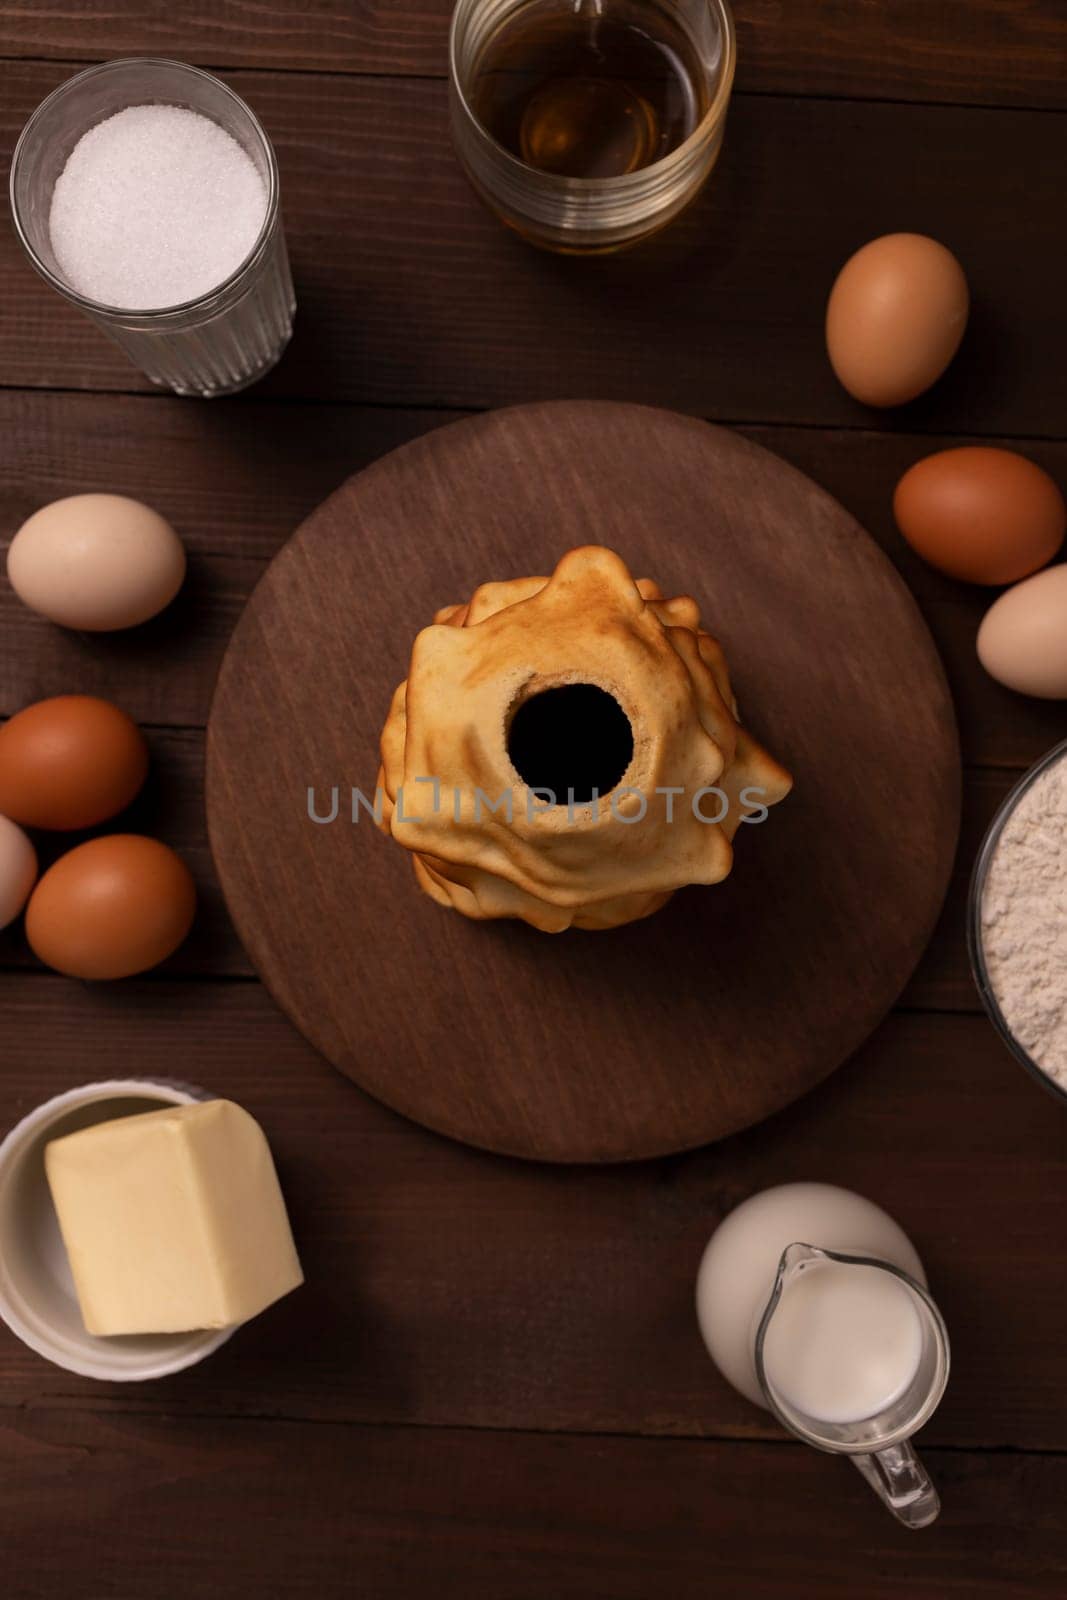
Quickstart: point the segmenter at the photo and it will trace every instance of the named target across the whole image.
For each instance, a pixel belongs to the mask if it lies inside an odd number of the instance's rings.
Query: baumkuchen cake
[[[791,778],[740,723],[722,648],[701,626],[698,606],[690,597],[667,598],[651,579],[634,579],[618,554],[591,545],[568,552],[552,575],[483,584],[467,603],[445,607],[415,639],[407,680],[396,690],[381,741],[381,826],[412,855],[419,885],[432,898],[472,919],[519,918],[541,930],[608,929],[652,914],[685,884],[717,884],[731,871],[735,835],[743,822],[759,822],[790,790]]]

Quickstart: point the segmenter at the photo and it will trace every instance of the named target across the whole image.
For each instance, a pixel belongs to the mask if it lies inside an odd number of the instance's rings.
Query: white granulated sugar
[[[241,146],[216,123],[190,110],[168,105],[130,106],[90,129],[78,142],[55,186],[50,217],[51,242],[62,274],[77,292],[108,305],[136,311],[174,306],[209,293],[237,269],[253,247],[266,215],[267,190],[258,170]]]
[[[990,865],[981,907],[982,941],[991,984],[1004,1017],[1013,1034],[1042,1069],[1067,1089],[1067,760],[1061,759],[1031,784],[1003,828]]]

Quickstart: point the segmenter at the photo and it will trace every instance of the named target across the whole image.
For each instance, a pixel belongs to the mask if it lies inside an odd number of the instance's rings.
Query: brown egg
[[[42,877],[28,903],[25,928],[31,948],[43,963],[70,977],[109,981],[133,975],[157,965],[178,948],[190,931],[196,908],[195,886],[187,867],[173,851],[158,841],[135,835],[115,835],[88,841],[61,857]]]
[[[50,830],[75,831],[98,825],[114,816],[132,802],[143,785],[148,771],[148,751],[143,735],[127,714],[106,701],[83,695],[69,695],[41,701],[19,712],[0,728],[0,812],[23,826]]]
[[[962,340],[969,313],[969,293],[966,278],[956,258],[941,243],[922,235],[899,232],[869,242],[844,265],[833,287],[827,308],[826,337],[830,361],[840,382],[855,398],[872,407],[890,407],[909,402],[930,387],[948,367]]]
[[[1027,577],[1053,560],[1067,533],[1067,506],[1057,485],[1039,466],[1015,452],[989,447],[966,447],[940,452],[920,460],[900,479],[894,497],[894,512],[900,532],[925,562],[950,576],[979,585],[1006,585]]]

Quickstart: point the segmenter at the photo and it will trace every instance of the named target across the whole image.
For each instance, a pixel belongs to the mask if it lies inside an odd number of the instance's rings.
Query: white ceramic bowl
[[[58,1366],[84,1376],[109,1381],[140,1381],[162,1377],[198,1363],[228,1339],[233,1329],[104,1338],[89,1334],[84,1328],[44,1168],[44,1148],[49,1141],[85,1127],[119,1117],[212,1098],[200,1089],[157,1080],[117,1079],[76,1088],[41,1105],[16,1125],[0,1145],[0,1317],[27,1346]]]

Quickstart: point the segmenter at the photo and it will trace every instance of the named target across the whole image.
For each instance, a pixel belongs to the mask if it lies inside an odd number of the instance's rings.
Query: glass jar
[[[736,60],[735,30],[728,0],[626,0],[626,14],[632,18],[646,12],[651,34],[657,18],[684,39],[701,115],[682,143],[657,160],[615,176],[566,176],[530,165],[513,153],[486,128],[475,109],[477,82],[488,48],[539,0],[456,0],[450,35],[450,117],[457,154],[477,192],[505,223],[533,244],[561,253],[596,254],[620,250],[657,233],[690,204],[712,172],[721,149]],[[588,7],[588,27],[604,27],[617,0],[561,0],[560,10],[581,18]]]
[[[295,301],[280,213],[278,163],[266,133],[246,103],[214,76],[181,62],[150,58],[128,58],[93,66],[60,85],[34,112],[22,132],[11,163],[10,194],[16,230],[33,266],[57,292],[88,315],[153,382],[182,395],[212,396],[239,390],[258,380],[278,361],[292,333]],[[100,303],[78,292],[65,278],[50,241],[50,214],[54,187],[79,139],[92,127],[127,107],[153,103],[182,107],[206,117],[230,134],[252,160],[267,189],[267,208],[260,232],[247,257],[229,277],[196,300],[156,309],[132,310]]]

